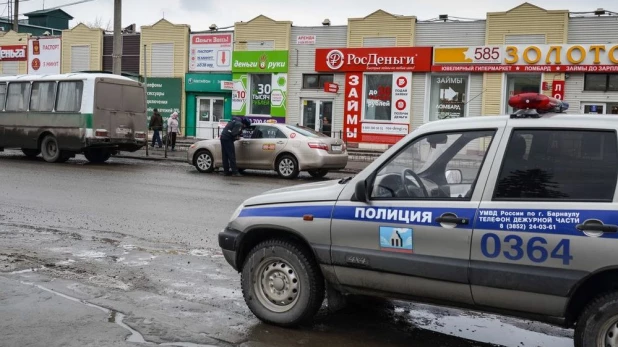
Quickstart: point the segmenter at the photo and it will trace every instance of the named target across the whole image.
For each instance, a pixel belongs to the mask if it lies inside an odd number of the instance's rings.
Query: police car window
[[[372,199],[429,199],[448,200],[452,199],[465,200],[470,200],[479,173],[496,130],[482,130],[461,132],[433,134],[425,136],[416,140],[396,155],[377,173],[371,193]]]
[[[551,130],[515,130],[509,140],[494,194],[494,200],[544,200],[612,202],[618,174],[618,146],[615,131],[559,130]]]

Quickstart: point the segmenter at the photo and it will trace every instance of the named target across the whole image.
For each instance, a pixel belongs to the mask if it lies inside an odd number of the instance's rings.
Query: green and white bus
[[[119,151],[135,152],[147,144],[147,118],[145,85],[126,77],[103,73],[69,73],[56,75],[24,75],[0,77],[0,151],[10,148],[21,149],[26,156],[35,157],[40,154],[46,162],[64,162],[82,152],[90,162],[104,162]]]

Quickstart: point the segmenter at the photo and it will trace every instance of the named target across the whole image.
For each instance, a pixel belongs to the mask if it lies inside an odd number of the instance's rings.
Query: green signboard
[[[150,118],[154,109],[156,108],[162,116],[165,122],[170,117],[173,112],[177,112],[180,114],[182,98],[182,78],[163,78],[147,77],[147,100],[148,122],[150,122]]]
[[[288,73],[288,65],[289,55],[288,51],[234,51],[233,56],[232,72],[267,73]]]
[[[231,90],[225,90],[221,89],[221,82],[232,82],[232,73],[216,74],[192,73],[186,73],[185,76],[185,92],[207,92],[218,93],[222,92],[227,93],[231,93]]]
[[[266,121],[270,119],[280,123],[284,123],[286,115],[287,93],[287,73],[257,74],[252,74],[234,73],[233,78],[235,89],[232,95],[232,114],[236,116],[249,116],[253,121],[258,122],[262,120]]]

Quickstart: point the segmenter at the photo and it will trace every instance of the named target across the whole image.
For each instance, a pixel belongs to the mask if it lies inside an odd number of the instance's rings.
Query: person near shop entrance
[[[161,114],[157,111],[159,110],[155,108],[153,111],[153,114],[150,121],[149,128],[149,129],[153,131],[152,143],[152,147],[155,147],[155,143],[157,143],[158,147],[162,149],[162,142],[160,133],[163,128],[163,120]]]
[[[245,118],[234,118],[230,121],[229,121],[223,130],[220,138],[222,154],[223,168],[223,175],[228,176],[240,176],[236,163],[235,149],[234,142],[240,139],[243,129],[248,128],[251,124],[249,120]]]
[[[175,151],[176,140],[178,135],[180,134],[178,117],[178,113],[177,112],[173,112],[171,116],[168,120],[168,135],[171,140],[171,151]]]
[[[330,137],[331,137],[331,126],[330,122],[328,118],[324,117],[323,119],[322,128],[322,133]]]

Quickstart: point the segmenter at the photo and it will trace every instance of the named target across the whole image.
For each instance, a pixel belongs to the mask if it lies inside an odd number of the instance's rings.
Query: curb
[[[151,157],[137,156],[114,155],[113,158],[128,159],[147,161],[169,161],[181,163],[186,163],[189,165],[186,161],[186,159],[176,158]],[[329,171],[335,173],[353,174],[357,174],[363,170],[350,170],[342,169],[344,170]]]

